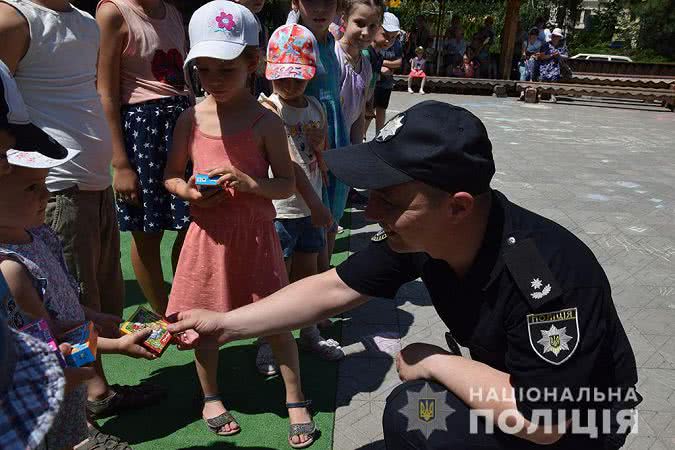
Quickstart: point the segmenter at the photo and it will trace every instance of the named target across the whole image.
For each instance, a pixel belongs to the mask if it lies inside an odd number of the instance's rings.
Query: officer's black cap
[[[327,151],[324,157],[333,174],[351,187],[370,189],[380,189],[413,181],[418,181],[450,193],[463,192],[478,195],[488,191],[490,182],[495,170],[492,152],[492,146],[483,123],[466,109],[441,102],[431,100],[422,102],[399,114],[389,121],[373,141]]]

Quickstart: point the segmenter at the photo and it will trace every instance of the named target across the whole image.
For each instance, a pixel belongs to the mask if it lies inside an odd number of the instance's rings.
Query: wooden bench
[[[669,89],[661,89],[630,87],[600,85],[564,83],[532,82],[518,82],[516,88],[518,92],[535,90],[537,97],[543,94],[571,97],[581,97],[585,96],[596,97],[604,97],[624,99],[635,99],[647,102],[659,102],[672,111],[675,110],[675,84],[671,84]]]
[[[563,80],[562,83],[583,84],[637,88],[658,89],[669,89],[675,82],[675,77],[671,78],[667,77],[654,77],[642,76],[638,77],[626,75],[615,75],[586,73],[574,73],[571,80]]]
[[[489,95],[495,93],[500,96],[515,95],[516,91],[516,81],[512,80],[483,79],[477,78],[441,77],[427,76],[424,90],[438,93],[465,94],[470,94]],[[407,90],[407,83],[408,77],[404,75],[395,75],[395,90]]]

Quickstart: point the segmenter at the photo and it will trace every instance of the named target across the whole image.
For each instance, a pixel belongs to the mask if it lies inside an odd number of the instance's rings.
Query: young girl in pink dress
[[[273,223],[276,214],[271,200],[290,197],[295,183],[283,124],[275,114],[261,106],[247,89],[246,81],[258,64],[258,25],[252,13],[242,5],[222,0],[217,0],[206,4],[193,14],[189,27],[191,49],[186,59],[186,71],[195,66],[201,85],[208,94],[206,99],[180,116],[175,130],[173,147],[165,172],[165,185],[168,191],[191,203],[192,219],[179,260],[167,310],[168,315],[195,308],[224,312],[240,307],[268,296],[288,283],[281,247]],[[297,347],[290,333],[268,337],[284,381],[291,425],[288,440],[293,448],[305,448],[313,442],[315,429],[300,387]],[[197,372],[204,395],[203,417],[209,429],[220,435],[230,435],[241,431],[238,423],[222,404],[217,383],[218,349],[201,347],[195,350]],[[218,180],[218,186],[208,191],[200,190],[195,183],[196,174],[206,174]],[[189,158],[195,170],[187,183],[182,177]],[[267,177],[270,167],[275,178]]]

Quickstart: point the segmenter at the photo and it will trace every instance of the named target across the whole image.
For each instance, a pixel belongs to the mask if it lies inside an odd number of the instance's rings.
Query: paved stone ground
[[[657,108],[617,107],[612,103],[603,104],[583,102],[527,105],[510,98],[440,95],[424,96],[394,93],[389,111],[395,114],[424,99],[435,99],[467,107],[485,122],[492,139],[497,168],[493,185],[517,203],[559,222],[573,232],[590,247],[603,266],[612,285],[614,300],[635,352],[639,371],[639,391],[645,399],[640,408],[638,433],[630,436],[625,449],[675,449],[675,203],[673,152],[675,148],[675,114]],[[334,448],[340,450],[383,448],[381,418],[387,394],[399,383],[390,353],[411,342],[427,342],[445,346],[443,335],[446,329],[435,313],[425,289],[419,281],[403,286],[395,300],[376,299],[347,314],[343,329],[343,341],[352,354],[340,363]],[[361,211],[354,210],[351,251],[363,248],[377,227],[366,222]],[[380,336],[380,349],[373,345],[373,336]]]

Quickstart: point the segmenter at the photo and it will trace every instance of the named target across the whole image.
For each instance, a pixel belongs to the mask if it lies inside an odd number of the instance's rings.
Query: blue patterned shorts
[[[122,107],[121,118],[127,156],[139,179],[139,200],[143,206],[139,207],[126,203],[117,197],[116,202],[118,223],[121,231],[158,232],[164,230],[176,230],[187,229],[190,222],[189,204],[166,191],[163,184],[165,167],[172,140],[174,128],[180,114],[190,106],[190,101],[186,95],[159,99]]]

